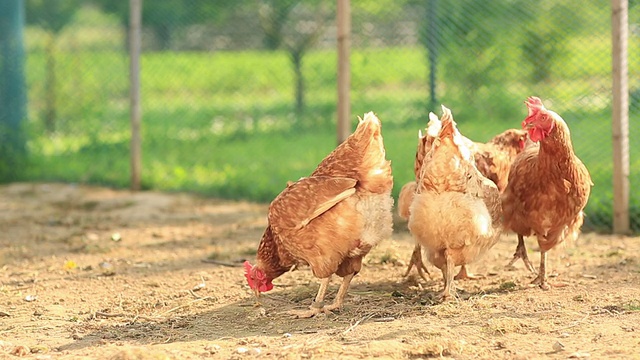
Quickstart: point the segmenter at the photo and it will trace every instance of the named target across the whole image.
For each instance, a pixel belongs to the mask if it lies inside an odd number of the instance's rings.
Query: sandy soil
[[[422,281],[415,274],[402,278],[413,244],[404,224],[398,222],[394,236],[369,253],[363,271],[355,278],[344,309],[332,315],[308,319],[292,319],[288,311],[307,308],[319,285],[307,268],[288,273],[275,281],[275,290],[262,297],[260,307],[246,285],[240,265],[244,259],[253,259],[265,222],[266,206],[240,202],[228,202],[180,194],[141,193],[63,184],[13,184],[0,188],[0,358],[73,359],[190,359],[213,358],[355,359],[376,357],[406,359],[441,357],[461,359],[600,358],[640,358],[640,238],[585,234],[576,242],[549,253],[554,282],[568,285],[546,291],[528,285],[532,277],[520,262],[512,269],[505,269],[515,247],[515,236],[507,235],[482,259],[469,270],[487,276],[483,279],[459,282],[461,300],[441,304],[434,301],[442,286],[442,274],[431,266],[432,280]],[[535,244],[528,242],[534,264],[539,259]],[[340,282],[336,278],[330,288],[330,301]]]

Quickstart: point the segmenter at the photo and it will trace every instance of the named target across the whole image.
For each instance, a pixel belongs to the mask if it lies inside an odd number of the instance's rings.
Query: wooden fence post
[[[130,0],[130,27],[129,32],[130,46],[129,50],[130,64],[130,111],[131,133],[131,154],[131,189],[136,191],[141,189],[141,133],[140,135],[141,121],[140,86],[140,63],[141,41],[141,26],[142,0]]]
[[[628,123],[629,115],[628,70],[628,0],[612,0],[612,69],[613,81],[612,85],[613,99],[612,123],[613,149],[613,233],[624,234],[630,233],[629,202],[629,127]]]
[[[337,78],[338,88],[337,121],[337,140],[338,144],[342,143],[349,135],[351,131],[350,120],[350,62],[349,58],[350,48],[351,19],[350,0],[337,0],[337,28],[338,60],[338,71]]]

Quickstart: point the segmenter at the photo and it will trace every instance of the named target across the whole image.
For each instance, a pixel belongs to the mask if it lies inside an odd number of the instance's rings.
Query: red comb
[[[544,106],[540,98],[534,96],[530,96],[525,102],[526,105],[528,109],[528,116],[530,116],[538,112],[543,109],[544,109]]]

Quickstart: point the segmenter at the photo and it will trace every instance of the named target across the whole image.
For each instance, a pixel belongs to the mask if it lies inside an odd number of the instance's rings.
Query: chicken
[[[519,129],[509,129],[495,136],[488,143],[475,143],[476,148],[474,155],[476,166],[483,175],[496,184],[500,192],[503,192],[507,185],[511,165],[517,154],[524,150],[527,139],[527,132]]]
[[[295,266],[309,265],[314,275],[322,281],[319,290],[309,311],[298,313],[298,317],[307,317],[341,308],[352,278],[361,270],[363,257],[380,241],[391,236],[393,199],[391,195],[393,181],[390,161],[386,160],[380,121],[371,111],[361,118],[355,131],[320,163],[310,176],[291,183],[271,202],[268,213],[268,225],[259,244],[255,265],[245,262],[245,275],[250,287],[256,294],[273,289],[272,281]],[[334,273],[343,279],[333,304],[324,307],[324,298],[331,278]]]
[[[450,110],[443,106],[442,126],[430,150],[426,155],[422,164],[415,194],[411,204],[408,226],[415,239],[425,250],[429,261],[443,272],[445,283],[442,297],[446,299],[456,292],[453,286],[455,266],[465,265],[475,260],[493,246],[497,242],[502,231],[500,194],[496,185],[481,174],[475,166],[473,155],[456,127]]]
[[[528,131],[529,137],[533,142],[539,142],[539,146],[529,146],[516,157],[511,167],[507,186],[502,197],[505,227],[518,234],[518,243],[514,256],[514,261],[521,257],[528,267],[533,267],[528,259],[523,237],[535,235],[540,248],[540,265],[537,276],[532,283],[538,284],[542,289],[549,289],[546,277],[546,253],[551,249],[566,239],[577,239],[583,220],[583,210],[587,203],[593,183],[586,167],[574,153],[568,126],[559,114],[545,108],[541,100],[536,97],[530,97],[525,103],[528,109],[528,114],[521,126]]]
[[[476,166],[483,175],[496,184],[501,193],[506,186],[510,167],[515,156],[523,150],[528,139],[526,130],[518,129],[509,129],[493,137],[488,143],[476,143],[463,136],[465,144],[473,154]],[[414,170],[416,176],[418,178],[421,162],[442,125],[436,114],[429,113],[430,120],[427,127],[427,133],[424,137],[420,134]],[[409,209],[416,187],[415,182],[411,181],[404,185],[400,192],[398,202],[398,215],[404,219],[409,219]],[[407,276],[415,265],[420,276],[426,280],[424,273],[430,274],[422,262],[421,249],[420,245],[416,244],[406,271],[403,276]],[[475,277],[467,273],[466,266],[462,266],[459,273],[455,276],[456,280],[463,279],[471,279]]]

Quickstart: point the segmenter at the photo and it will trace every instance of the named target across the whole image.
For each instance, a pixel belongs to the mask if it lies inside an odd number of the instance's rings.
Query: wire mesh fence
[[[143,185],[147,188],[194,191],[217,196],[269,201],[283,188],[285,182],[306,175],[335,144],[336,80],[336,3],[317,0],[165,0],[144,2],[142,24]],[[462,133],[475,141],[485,141],[504,129],[518,127],[526,112],[522,101],[532,94],[542,97],[548,107],[562,115],[571,129],[574,147],[591,172],[595,184],[587,210],[587,228],[610,230],[612,217],[611,62],[611,9],[597,0],[541,1],[410,0],[352,1],[351,96],[352,119],[372,109],[382,118],[388,155],[393,160],[396,191],[411,178],[417,130],[425,126],[429,110],[438,113],[440,103],[451,108]],[[30,180],[56,180],[128,186],[129,174],[128,0],[26,0],[25,69],[28,94],[26,129],[28,160],[20,170],[20,178]],[[640,7],[631,2],[629,12],[629,33],[630,139],[638,135],[640,107],[639,61]],[[631,142],[631,189],[639,186],[640,146]],[[631,192],[632,223],[635,230],[640,229],[640,196]]]

